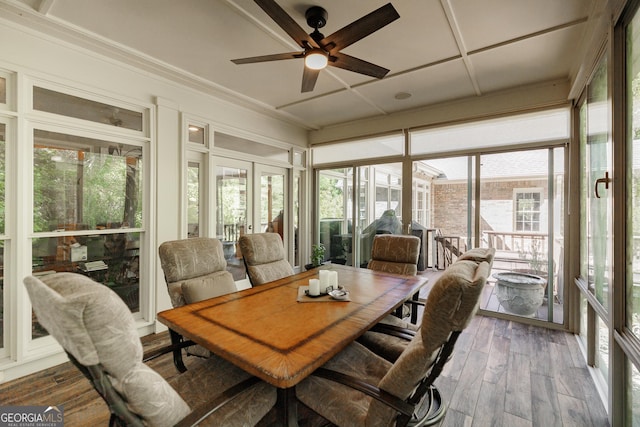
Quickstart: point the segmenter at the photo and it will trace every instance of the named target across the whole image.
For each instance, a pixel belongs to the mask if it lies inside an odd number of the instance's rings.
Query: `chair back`
[[[163,242],[159,248],[159,255],[172,304],[175,307],[234,292],[238,290],[232,275],[226,270],[227,264],[224,255],[222,243],[218,239],[202,237]]]
[[[476,262],[468,260],[459,260],[444,272],[436,282],[428,295],[420,329],[394,364],[378,384],[379,388],[411,403],[417,404],[424,398],[449,358],[458,335],[468,325],[478,309],[480,297],[491,268],[488,262]],[[372,400],[367,415],[367,420],[378,425],[390,425],[397,415],[396,411],[376,400]]]
[[[367,268],[378,271],[397,274],[408,275],[416,275],[421,242],[418,237],[411,235],[403,235],[379,234],[374,237],[371,258],[368,264]]]
[[[35,313],[40,323],[62,346],[73,361],[89,379],[108,405],[113,415],[128,425],[173,425],[190,413],[191,409],[175,390],[157,373],[142,362],[143,350],[133,316],[124,302],[111,289],[77,273],[56,273],[39,278],[27,276],[24,281]]]
[[[252,286],[256,286],[286,277],[294,274],[293,268],[285,258],[285,253],[282,239],[278,233],[257,233],[255,234],[247,234],[240,237],[239,243],[249,278]]]

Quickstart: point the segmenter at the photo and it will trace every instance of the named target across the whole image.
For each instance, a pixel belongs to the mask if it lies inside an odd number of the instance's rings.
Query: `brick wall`
[[[514,181],[490,181],[484,180],[481,186],[481,203],[483,212],[493,212],[497,213],[491,218],[481,218],[483,229],[502,231],[512,231],[513,225],[513,189],[538,188],[542,189],[543,204],[546,205],[547,195],[547,183],[546,179],[530,179]],[[443,235],[467,236],[468,191],[466,182],[450,182],[434,180],[432,186],[431,201],[433,222],[432,226],[440,229]],[[546,217],[546,208],[542,208],[542,214]]]

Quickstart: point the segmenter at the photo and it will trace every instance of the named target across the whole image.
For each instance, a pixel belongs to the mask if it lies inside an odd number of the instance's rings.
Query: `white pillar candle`
[[[327,288],[329,285],[329,275],[330,271],[328,270],[320,270],[319,273],[320,293],[327,293]]]
[[[314,296],[316,296],[320,294],[320,283],[319,279],[310,279],[309,282],[309,295]]]
[[[331,286],[334,290],[338,289],[338,272],[336,271],[329,271],[329,286]]]

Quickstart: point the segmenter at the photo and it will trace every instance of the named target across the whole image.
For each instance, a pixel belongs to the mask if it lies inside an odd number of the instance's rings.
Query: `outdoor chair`
[[[201,237],[169,241],[161,244],[159,248],[159,256],[173,307],[179,307],[183,305],[238,291],[231,273],[226,270],[227,264],[224,256],[223,245],[218,239]],[[210,357],[210,352],[202,347],[195,345],[186,348],[187,354],[204,357]],[[173,359],[179,371],[184,371],[184,366],[181,360],[181,350],[177,349]],[[171,336],[174,345],[182,341],[182,336],[172,331]]]
[[[276,233],[257,233],[255,234],[247,234],[240,237],[239,243],[250,282],[252,286],[256,286],[283,278],[294,274],[293,268],[286,259],[282,238]]]
[[[298,399],[311,409],[337,426],[418,426],[434,424],[441,420],[445,412],[445,404],[434,383],[451,355],[459,335],[470,322],[478,309],[480,296],[489,272],[489,263],[464,260],[449,268],[434,285],[427,299],[420,329],[416,332],[406,331],[406,335],[413,337],[394,363],[375,354],[359,343],[353,343],[298,385],[296,391]]]
[[[169,383],[154,370],[145,365],[144,361],[170,351],[156,350],[145,359],[134,318],[126,305],[111,289],[77,273],[55,273],[39,278],[31,276],[24,279],[38,321],[64,348],[70,359],[89,380],[108,406],[111,413],[109,425],[135,426],[210,425],[240,426],[255,425],[275,406],[276,389],[220,358],[198,359],[198,367],[176,376]]]

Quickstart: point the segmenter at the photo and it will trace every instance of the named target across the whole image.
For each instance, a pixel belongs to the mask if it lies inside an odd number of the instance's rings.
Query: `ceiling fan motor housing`
[[[315,29],[321,28],[325,26],[327,21],[328,15],[327,11],[323,8],[319,6],[313,6],[306,10],[305,16],[307,24],[311,27]]]

